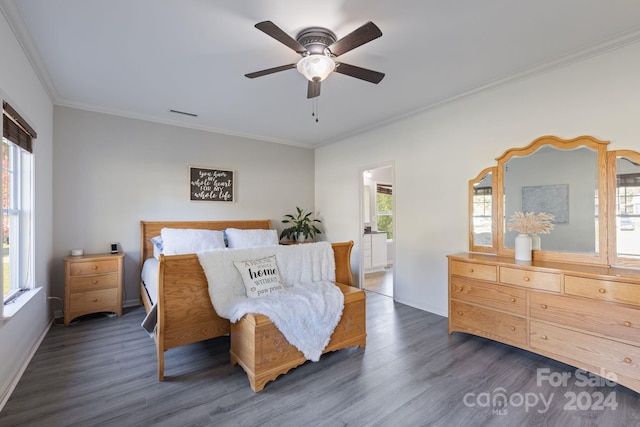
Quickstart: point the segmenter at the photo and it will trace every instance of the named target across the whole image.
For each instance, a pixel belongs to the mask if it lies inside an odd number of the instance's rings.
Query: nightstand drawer
[[[107,259],[103,260],[97,260],[82,262],[74,262],[70,264],[70,275],[75,276],[90,275],[95,274],[112,273],[117,272],[119,268],[119,264],[118,259]]]
[[[561,286],[561,274],[529,270],[505,267],[500,267],[500,282],[513,285],[521,286],[533,289],[537,289],[556,292],[560,292]]]
[[[88,290],[106,288],[116,288],[118,285],[118,274],[100,274],[102,275],[88,276],[72,276],[69,281],[69,285],[71,292],[83,291]]]
[[[70,301],[72,309],[72,314],[76,316],[87,313],[94,313],[104,311],[112,312],[117,304],[117,289],[113,288],[114,289],[104,289],[87,292],[78,292],[70,294]]]
[[[495,265],[488,265],[456,261],[451,261],[451,274],[471,278],[495,282],[497,279],[497,271]]]
[[[626,304],[640,305],[640,285],[629,283],[588,278],[566,275],[565,278],[565,293],[590,298]]]

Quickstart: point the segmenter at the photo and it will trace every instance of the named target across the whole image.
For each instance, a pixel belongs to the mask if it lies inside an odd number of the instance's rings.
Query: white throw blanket
[[[344,305],[344,297],[340,289],[332,283],[335,279],[335,261],[332,247],[327,241],[312,244],[272,246],[241,249],[214,250],[197,254],[208,281],[209,294],[214,308],[219,316],[235,322],[248,313],[267,315],[289,342],[301,351],[308,360],[318,361],[340,319]],[[232,262],[259,259],[275,255],[282,282],[287,289],[261,298],[248,298],[240,274]]]

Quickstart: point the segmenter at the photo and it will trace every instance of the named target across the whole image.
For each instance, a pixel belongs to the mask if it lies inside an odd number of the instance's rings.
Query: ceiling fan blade
[[[339,73],[377,84],[384,78],[385,74],[383,73],[355,66],[343,63],[337,63],[334,71]]]
[[[321,81],[319,80],[315,80],[317,81],[309,81],[308,86],[307,98],[309,99],[314,98],[320,96]]]
[[[296,64],[287,64],[289,65],[285,65],[272,68],[259,71],[251,73],[245,74],[245,77],[250,78],[254,78],[263,76],[271,74],[278,72],[296,68]]]
[[[383,35],[381,31],[373,22],[367,22],[367,23],[345,36],[328,47],[332,54],[337,57],[355,48],[371,41]]]
[[[277,26],[271,21],[264,21],[255,25],[255,27],[271,37],[275,39],[300,54],[307,52],[307,49],[301,44]]]

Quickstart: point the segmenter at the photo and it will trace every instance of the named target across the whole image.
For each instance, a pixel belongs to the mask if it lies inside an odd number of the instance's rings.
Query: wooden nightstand
[[[123,267],[124,254],[96,254],[80,256],[69,256],[64,259],[65,267],[65,290],[64,323],[67,327],[71,321],[77,317],[88,314],[102,312],[113,312],[120,317],[122,313]]]

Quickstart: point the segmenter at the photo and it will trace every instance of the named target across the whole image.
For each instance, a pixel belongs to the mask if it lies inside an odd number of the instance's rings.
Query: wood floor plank
[[[53,327],[48,333],[0,415],[0,426],[189,426],[204,425],[227,426],[399,426],[640,426],[640,395],[620,386],[578,386],[574,378],[565,386],[538,385],[538,369],[575,376],[575,368],[529,352],[481,338],[459,333],[448,335],[446,318],[397,303],[384,295],[367,292],[367,347],[346,349],[323,355],[318,363],[308,362],[269,383],[261,393],[253,393],[243,369],[229,365],[229,337],[223,337],[166,351],[166,381],[158,382],[156,378],[156,356],[153,342],[140,326],[145,313],[142,308],[128,309],[119,319],[88,315],[72,327]],[[539,403],[527,407],[515,400],[500,413],[501,408],[485,403],[484,398],[493,399],[501,389],[511,399],[541,397],[550,400],[548,407]],[[571,394],[594,401],[599,393],[615,401],[616,407],[571,408]]]

